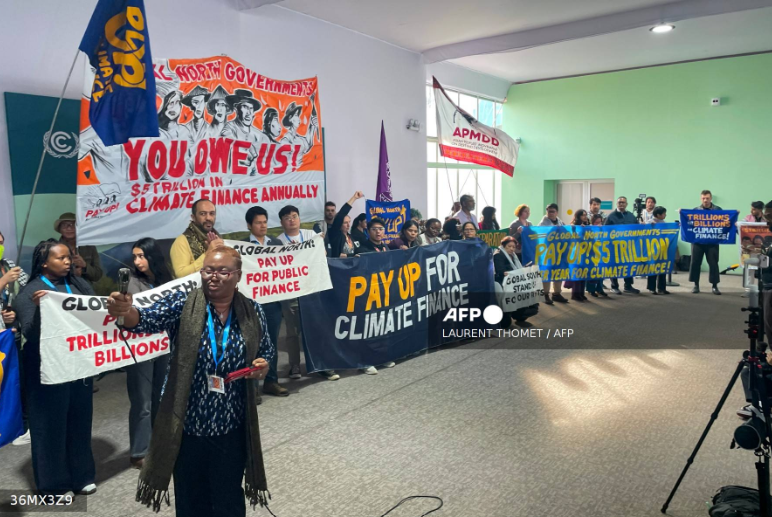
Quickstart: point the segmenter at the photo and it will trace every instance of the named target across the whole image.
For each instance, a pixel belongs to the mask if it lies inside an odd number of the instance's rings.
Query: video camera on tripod
[[[750,342],[749,349],[744,351],[735,371],[705,429],[661,510],[664,514],[684,477],[728,397],[738,377],[747,369],[746,397],[750,394],[751,402],[751,418],[735,430],[731,446],[753,451],[756,458],[755,466],[757,471],[759,512],[754,514],[763,517],[772,517],[772,500],[770,500],[770,456],[772,456],[772,428],[769,424],[772,420],[772,368],[767,359],[767,346],[764,341],[764,307],[761,294],[764,288],[761,271],[770,267],[770,249],[766,248],[759,253],[755,253],[745,260],[744,269],[745,284],[749,289],[749,305],[740,310],[749,313],[745,331]]]
[[[761,279],[761,270],[769,267],[770,257],[765,254],[769,249],[762,249],[762,253],[755,253],[745,260],[744,269],[744,283],[748,288],[749,305],[741,310],[749,313],[748,328],[744,331],[751,341],[751,347],[742,354],[751,368],[749,375],[749,390],[752,394],[752,414],[749,420],[735,430],[734,437],[734,444],[744,449],[751,450],[759,449],[770,436],[769,430],[765,423],[762,410],[765,405],[768,409],[772,403],[772,367],[768,362],[767,351],[767,345],[764,341],[764,329],[763,302],[761,298],[761,291],[763,287]],[[755,351],[756,359],[752,359]]]
[[[633,209],[634,214],[635,213],[636,218],[640,223],[643,219],[642,214],[645,207],[646,194],[641,194],[634,200]]]

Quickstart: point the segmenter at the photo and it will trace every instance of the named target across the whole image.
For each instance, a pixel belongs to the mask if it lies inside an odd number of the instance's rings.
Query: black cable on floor
[[[379,517],[384,517],[390,513],[404,503],[410,500],[415,499],[424,498],[429,499],[433,499],[439,501],[439,506],[423,514],[419,517],[424,517],[442,508],[444,504],[443,500],[441,498],[434,496],[430,496],[419,495],[415,496],[410,496],[402,500],[396,505]],[[276,517],[276,515],[272,512],[268,506],[263,507],[269,512],[271,516]]]
[[[424,498],[429,499],[433,499],[439,501],[439,506],[423,514],[419,517],[424,517],[442,508],[444,504],[443,500],[441,498],[434,496],[417,495],[407,497],[402,500],[396,505],[379,517],[384,517],[390,513],[404,503],[410,500],[415,499]]]

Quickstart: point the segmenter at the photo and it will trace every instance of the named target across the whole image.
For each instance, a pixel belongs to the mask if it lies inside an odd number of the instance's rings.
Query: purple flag
[[[383,120],[382,123],[380,141],[379,166],[377,186],[375,200],[382,202],[384,201],[389,202],[393,201],[391,189],[391,181],[389,163],[386,140],[384,129]]]

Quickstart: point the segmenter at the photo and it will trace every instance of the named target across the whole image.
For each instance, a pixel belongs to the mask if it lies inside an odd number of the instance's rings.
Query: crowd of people
[[[210,200],[201,199],[193,203],[190,223],[172,243],[168,261],[158,242],[148,236],[132,244],[132,271],[127,294],[113,293],[109,299],[110,314],[125,317],[125,329],[136,333],[166,331],[172,340],[171,354],[124,368],[130,405],[128,415],[131,466],[142,470],[139,499],[156,506],[174,473],[176,494],[188,494],[180,515],[195,513],[196,502],[219,492],[242,494],[239,473],[248,470],[247,496],[252,502],[264,502],[265,482],[255,417],[249,408],[261,402],[257,383],[262,380],[262,395],[285,397],[291,393],[279,383],[276,347],[282,320],[286,327],[285,347],[289,356],[288,379],[301,379],[301,329],[298,299],[258,304],[233,291],[241,275],[240,255],[225,245],[217,227],[217,208]],[[96,248],[76,245],[75,215],[65,212],[52,226],[61,236],[36,245],[29,275],[6,257],[0,263],[3,326],[15,329],[20,352],[26,434],[14,441],[17,446],[31,442],[35,485],[41,493],[96,492],[94,462],[91,445],[93,378],[52,385],[40,383],[40,299],[49,291],[94,295],[93,284],[104,275]],[[278,212],[282,233],[268,236],[269,213],[261,206],[251,207],[244,215],[249,242],[266,247],[304,242],[321,234],[330,259],[428,246],[447,240],[475,240],[479,231],[500,229],[495,207],[485,207],[478,222],[473,196],[463,195],[443,222],[438,218],[407,220],[397,238],[385,243],[386,220],[361,214],[351,220],[350,211],[363,194],[357,190],[341,208],[327,201],[323,219],[310,229],[303,228],[299,209],[289,204]],[[603,213],[600,199],[591,198],[588,209],[576,209],[570,222],[560,220],[558,204],[550,203],[537,226],[649,224],[662,224],[668,212],[650,195],[639,217],[629,212],[627,198],[619,196],[614,212]],[[530,207],[524,204],[515,209],[515,218],[493,256],[494,280],[500,285],[508,274],[523,267],[522,228],[532,227]],[[144,310],[131,307],[131,296],[199,271],[204,286],[199,296],[178,291]],[[562,290],[570,289],[573,302],[609,296],[601,280],[544,283],[544,304],[569,303]],[[700,271],[703,260],[707,260],[712,293],[719,295],[718,246],[693,244],[689,277],[693,293],[700,293]],[[256,368],[238,390],[220,391],[223,374],[250,365]],[[218,451],[229,451],[222,471],[199,476],[190,474]],[[502,325],[530,326],[526,320],[539,312],[539,303],[506,314]],[[747,220],[766,221],[772,228],[772,203],[754,202]],[[631,277],[609,280],[613,294],[640,294]],[[647,288],[652,294],[668,295],[666,274],[647,278]],[[699,210],[719,210],[708,190],[702,192]],[[319,373],[330,381],[340,378],[334,370]],[[772,273],[764,269],[764,283],[772,289]],[[772,308],[766,314],[767,332],[772,331]],[[364,369],[365,374],[378,374],[377,364]],[[772,290],[765,292],[767,307],[772,303]],[[178,443],[157,435],[164,433],[177,437]],[[227,504],[238,504],[237,497],[230,495]]]

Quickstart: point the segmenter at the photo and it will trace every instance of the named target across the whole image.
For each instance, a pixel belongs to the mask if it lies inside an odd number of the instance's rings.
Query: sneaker
[[[657,295],[658,294],[657,291],[653,290],[649,290],[650,293],[654,295]]]
[[[283,397],[289,396],[289,391],[281,386],[278,382],[264,382],[263,387],[263,394],[268,395]]]
[[[544,294],[545,299],[545,303],[548,305],[553,305],[553,301],[551,299],[549,294],[547,293]]]
[[[392,361],[391,361],[384,363],[382,366],[386,368],[391,368],[395,367],[396,363]]]
[[[611,290],[614,294],[621,295],[622,295],[622,292],[617,288],[612,288]]]
[[[341,377],[333,370],[329,370],[327,371],[320,371],[319,374],[324,377],[328,380],[334,381],[339,379]]]
[[[695,284],[691,292],[695,294],[701,293],[700,292],[699,285]]]
[[[626,293],[635,294],[640,294],[640,290],[635,288],[631,286],[626,286],[624,289],[625,294]]]
[[[712,291],[714,295],[720,295],[722,294],[719,290],[717,286],[713,286]]]
[[[377,370],[374,366],[369,366],[369,367],[362,369],[362,372],[368,375],[377,375],[378,371]]]
[[[570,302],[559,293],[555,293],[552,297],[553,301],[556,301],[560,303],[568,303]]]
[[[31,443],[31,439],[30,432],[28,429],[28,431],[14,440],[12,441],[12,445],[17,446],[27,445]]]
[[[90,495],[94,494],[97,490],[97,486],[93,483],[87,485],[81,489],[76,492],[80,495]]]
[[[298,365],[292,365],[290,369],[289,376],[290,379],[300,379],[302,375],[301,374],[300,366]]]
[[[658,292],[658,294],[663,295],[669,295],[672,293],[666,290],[662,290]]]

